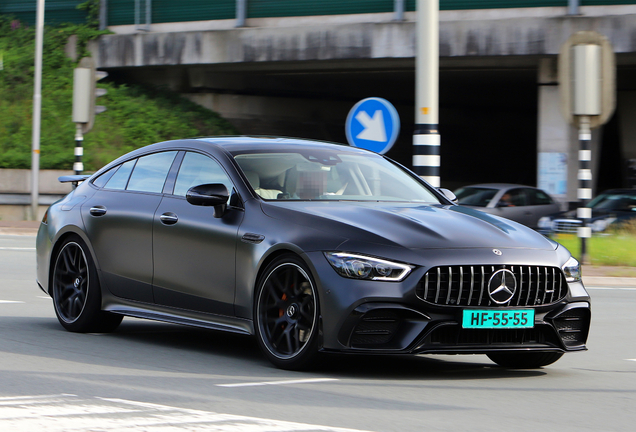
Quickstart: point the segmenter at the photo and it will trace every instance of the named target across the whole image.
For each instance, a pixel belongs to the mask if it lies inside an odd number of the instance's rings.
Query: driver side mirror
[[[227,203],[229,199],[229,193],[225,185],[221,184],[202,184],[204,185],[195,186],[189,189],[186,194],[186,199],[190,204],[200,206],[210,206],[214,207],[214,217],[219,218],[224,215],[227,207]]]
[[[444,195],[444,197],[456,204],[457,204],[458,200],[456,196],[453,192],[448,189],[444,188],[438,188],[438,191]]]

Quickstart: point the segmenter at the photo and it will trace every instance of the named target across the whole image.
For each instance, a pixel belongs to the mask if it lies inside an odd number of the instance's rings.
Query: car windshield
[[[620,194],[613,194],[609,193],[607,194],[602,194],[598,196],[587,205],[589,207],[596,209],[620,211],[636,211],[636,195]]]
[[[479,187],[465,187],[457,190],[455,193],[458,199],[458,204],[463,205],[467,205],[483,207],[487,206],[498,191],[498,189]]]
[[[378,155],[357,152],[317,149],[298,149],[298,150],[269,152],[263,151],[252,151],[234,155],[235,159],[245,174],[255,192],[265,199],[287,200],[392,201],[439,203],[439,198],[405,171]]]

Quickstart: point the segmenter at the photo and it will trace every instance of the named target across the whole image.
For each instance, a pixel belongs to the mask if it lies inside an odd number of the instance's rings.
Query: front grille
[[[572,233],[576,234],[578,229],[582,225],[581,221],[577,220],[564,219],[562,220],[554,220],[552,227],[553,231],[559,233]]]
[[[416,289],[416,294],[420,299],[432,304],[444,306],[497,306],[490,298],[488,292],[488,286],[490,279],[495,272],[502,269],[510,270],[516,277],[516,289],[510,301],[499,306],[537,306],[554,303],[564,298],[567,293],[567,283],[561,270],[555,267],[539,266],[521,266],[495,265],[467,266],[445,266],[435,267],[429,270],[420,281]]]
[[[400,323],[400,318],[395,312],[387,310],[374,310],[365,314],[360,320],[354,328],[351,338],[351,346],[375,345],[388,343],[393,337]]]
[[[558,345],[553,332],[546,326],[524,329],[464,329],[456,325],[445,325],[434,329],[425,341],[426,345],[456,346],[479,345],[483,346],[504,345]]]
[[[564,344],[568,347],[583,345],[585,344],[588,334],[590,322],[590,313],[588,309],[574,309],[565,312],[554,319],[554,324]]]

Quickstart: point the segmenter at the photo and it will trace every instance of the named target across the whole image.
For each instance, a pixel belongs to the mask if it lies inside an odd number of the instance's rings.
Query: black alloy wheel
[[[270,361],[279,367],[292,370],[307,369],[317,359],[319,335],[318,326],[318,300],[315,285],[305,264],[296,256],[289,254],[280,257],[268,265],[258,284],[255,312],[255,329],[259,344]]]
[[[106,332],[113,331],[122,321],[122,316],[101,311],[101,296],[95,266],[82,240],[77,237],[70,237],[64,243],[57,254],[52,270],[52,292],[56,315],[59,321],[65,329],[75,332]]]
[[[497,364],[502,367],[514,369],[533,369],[549,365],[557,361],[563,356],[563,352],[503,352],[488,354],[488,357]]]

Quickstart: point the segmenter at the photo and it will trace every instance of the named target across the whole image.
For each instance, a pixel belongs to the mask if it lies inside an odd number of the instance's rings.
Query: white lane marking
[[[636,287],[601,287],[587,286],[584,288],[592,290],[609,290],[628,291],[636,291]]]
[[[19,303],[25,303],[22,301],[16,301],[4,300],[0,300],[0,304],[4,304]]]
[[[45,430],[49,432],[82,432],[97,431],[104,432],[125,430],[129,432],[161,432],[185,430],[192,432],[216,431],[221,432],[284,432],[307,431],[346,432],[363,432],[358,430],[323,426],[218,413],[112,398],[82,398],[72,395],[53,395],[47,396],[0,398],[0,421],[4,430],[21,431]]]
[[[49,296],[36,296],[37,298],[44,299],[51,299],[51,297]]]
[[[258,382],[244,383],[222,384],[218,384],[215,386],[222,387],[244,387],[255,386],[278,385],[284,385],[299,384],[312,383],[334,381],[338,381],[338,379],[332,378],[317,378],[315,379],[287,380],[281,381]]]
[[[635,361],[636,363],[636,359],[625,359],[628,361]]]
[[[33,251],[37,249],[33,247],[28,248],[22,247],[0,247],[0,250],[19,251]]]
[[[58,394],[56,395],[48,395],[32,396],[28,396],[0,397],[0,405],[15,404],[20,403],[24,400],[32,401],[36,401],[39,399],[51,399],[65,397],[77,397],[73,394]]]

